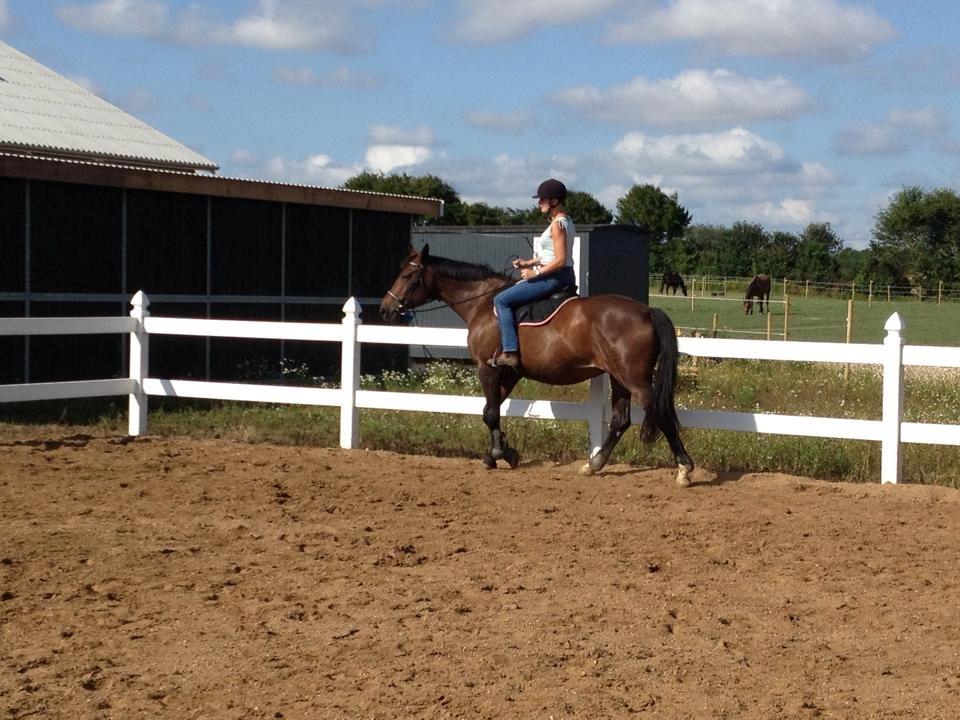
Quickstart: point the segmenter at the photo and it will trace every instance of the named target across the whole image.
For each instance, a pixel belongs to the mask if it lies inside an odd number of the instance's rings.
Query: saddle
[[[574,285],[569,285],[558,290],[549,296],[518,307],[514,311],[517,324],[539,324],[547,320],[566,301],[578,295],[578,287]]]

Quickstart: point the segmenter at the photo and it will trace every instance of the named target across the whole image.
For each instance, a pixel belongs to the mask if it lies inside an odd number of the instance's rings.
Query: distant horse
[[[431,256],[427,245],[418,253],[412,246],[401,264],[400,273],[380,304],[382,319],[394,322],[406,311],[436,299],[449,305],[468,325],[468,349],[475,363],[485,397],[483,419],[489,431],[491,446],[483,461],[488,468],[495,468],[497,459],[504,459],[514,469],[519,462],[519,451],[509,446],[500,426],[500,407],[522,376],[557,386],[577,383],[608,372],[612,390],[612,413],[607,436],[599,450],[591,456],[582,471],[588,474],[602,470],[621,437],[631,424],[631,396],[645,409],[640,435],[645,442],[652,442],[662,431],[678,465],[677,484],[686,487],[693,464],[682,443],[674,402],[677,377],[678,348],[674,326],[665,312],[624,296],[604,295],[571,299],[561,306],[547,324],[519,327],[521,366],[517,368],[487,364],[501,344],[492,299],[494,294],[515,281],[485,266]]]
[[[675,296],[678,288],[682,291],[683,295],[687,297],[687,291],[682,276],[677,272],[673,270],[669,270],[663,273],[659,294],[664,294],[665,288],[672,291]]]
[[[771,288],[771,281],[769,276],[764,274],[758,274],[753,277],[747,287],[743,304],[745,315],[753,313],[753,298],[757,298],[759,302],[759,310],[761,314],[764,312],[764,301],[766,299],[769,312],[769,299]]]

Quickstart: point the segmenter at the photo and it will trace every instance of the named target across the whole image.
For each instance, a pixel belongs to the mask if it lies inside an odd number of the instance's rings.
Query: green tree
[[[617,222],[636,225],[648,232],[650,239],[651,269],[663,270],[666,246],[670,240],[681,237],[691,221],[690,213],[679,204],[677,192],[667,196],[659,187],[649,184],[633,186],[617,203]]]
[[[612,213],[608,210],[591,194],[581,191],[570,191],[565,206],[576,224],[609,224],[613,218]]]
[[[792,278],[799,280],[809,280],[819,282],[829,282],[833,280],[835,275],[835,266],[834,257],[842,246],[842,242],[832,229],[829,223],[810,223],[801,234],[797,247],[795,268]]]
[[[388,175],[370,172],[363,172],[348,179],[343,185],[345,189],[433,198],[444,200],[444,217],[427,219],[425,224],[467,224],[461,221],[463,214],[462,203],[458,194],[451,185],[434,175],[412,176],[405,173]]]
[[[926,285],[939,281],[954,282],[960,280],[960,198],[952,189],[942,188],[927,192],[918,187],[905,187],[894,197],[889,206],[878,214],[873,232],[874,238],[871,245],[877,270],[891,278],[894,284]]]
[[[756,264],[759,271],[776,278],[792,277],[796,265],[797,249],[799,241],[798,237],[794,234],[781,231],[775,231],[767,237],[765,245],[760,248],[757,255]]]

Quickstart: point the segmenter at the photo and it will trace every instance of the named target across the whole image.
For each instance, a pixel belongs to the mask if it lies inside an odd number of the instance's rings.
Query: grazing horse
[[[769,312],[769,299],[771,288],[770,276],[763,274],[758,274],[753,277],[747,287],[743,304],[745,315],[749,314],[753,314],[753,298],[757,298],[759,302],[759,310],[761,314],[764,312],[764,300],[766,300]]]
[[[669,270],[663,273],[659,293],[664,294],[665,288],[673,291],[673,295],[676,295],[678,287],[684,296],[687,296],[687,291],[682,276],[677,272],[673,270]]]
[[[618,441],[631,424],[631,396],[646,410],[640,433],[643,441],[652,442],[662,431],[678,465],[677,484],[686,487],[693,464],[682,443],[674,402],[677,375],[678,351],[674,326],[665,312],[621,295],[601,295],[570,300],[560,307],[547,324],[519,327],[521,367],[491,366],[488,362],[501,344],[492,298],[497,291],[513,283],[512,279],[485,266],[431,256],[427,244],[419,253],[411,246],[396,279],[382,300],[379,312],[385,321],[396,321],[403,312],[435,299],[449,305],[468,325],[468,349],[475,363],[485,397],[483,420],[489,430],[491,446],[483,461],[488,468],[495,468],[497,459],[504,459],[514,469],[519,462],[519,451],[509,446],[500,426],[500,407],[522,376],[553,385],[575,384],[606,372],[610,377],[612,392],[612,413],[607,438],[581,471],[589,475],[603,469]]]

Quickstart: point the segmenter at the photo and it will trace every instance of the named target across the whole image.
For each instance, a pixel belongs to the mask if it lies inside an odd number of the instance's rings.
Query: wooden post
[[[769,341],[772,337],[772,314],[770,311],[769,304],[768,304],[766,335],[766,339]]]
[[[852,301],[855,297],[855,281],[851,281],[851,299]]]
[[[808,278],[805,282],[805,299],[809,299],[809,281]]]
[[[695,289],[696,283],[696,279],[695,277],[691,279],[690,302],[690,309],[694,311],[694,301],[696,293]]]
[[[887,288],[887,301],[890,302],[891,300],[891,293],[890,286],[888,283]]]
[[[785,295],[784,300],[784,309],[783,332],[783,338],[785,342],[788,338],[789,314],[790,306],[790,297]]]
[[[873,280],[869,280],[868,301],[868,307],[870,307],[872,303],[873,289]]]
[[[718,313],[713,313],[712,321],[711,336],[714,338],[716,338],[718,334]]]
[[[852,338],[853,318],[853,312],[854,302],[852,298],[848,302],[848,308],[846,324],[846,343],[850,343]],[[849,376],[850,364],[846,363],[844,371],[844,381],[847,381]]]
[[[938,297],[937,304],[939,305],[942,303],[942,299],[943,283],[944,282],[940,281],[938,287]]]

